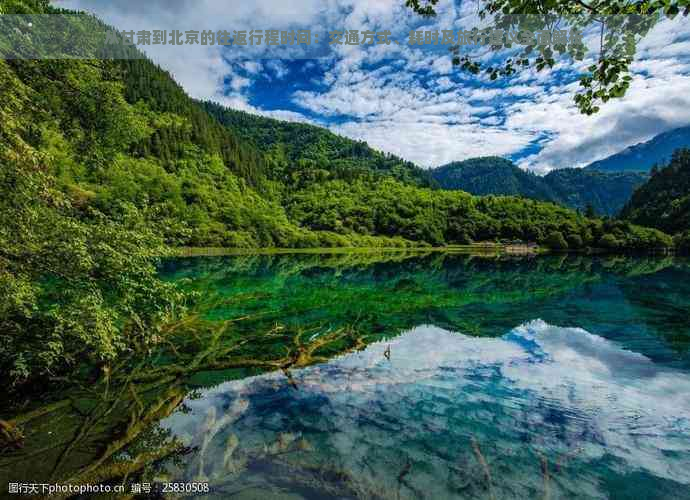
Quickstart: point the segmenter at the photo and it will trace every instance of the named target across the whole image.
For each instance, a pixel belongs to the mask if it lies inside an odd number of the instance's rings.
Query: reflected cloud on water
[[[430,325],[418,326],[388,341],[371,344],[365,350],[336,358],[329,362],[290,372],[291,384],[281,371],[224,383],[185,403],[192,412],[175,414],[161,423],[197,449],[185,466],[169,470],[178,479],[208,479],[216,492],[254,494],[283,498],[288,491],[297,498],[327,495],[393,498],[508,498],[523,497],[604,498],[622,494],[628,483],[638,497],[686,498],[690,489],[690,373],[655,364],[651,359],[579,328],[562,328],[534,319],[497,338],[477,338]]]

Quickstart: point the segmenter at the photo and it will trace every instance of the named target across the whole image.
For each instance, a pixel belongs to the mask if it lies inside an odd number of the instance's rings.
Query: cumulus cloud
[[[402,121],[393,120],[370,122],[350,122],[332,128],[335,132],[351,137],[364,140],[377,149],[388,151],[426,167],[441,165],[462,158],[495,155],[509,155],[520,149],[531,140],[532,136],[528,134],[512,133],[502,128],[494,127],[484,127],[479,123],[454,124],[426,122],[411,119]]]
[[[599,114],[590,117],[580,114],[573,102],[573,94],[578,90],[577,75],[592,59],[577,63],[566,60],[560,62],[552,69],[539,72],[529,69],[506,84],[489,82],[484,76],[470,80],[448,69],[449,57],[399,47],[381,54],[370,51],[348,49],[326,74],[327,90],[298,91],[293,97],[295,103],[312,112],[326,116],[346,117],[333,130],[368,142],[378,148],[395,153],[426,167],[482,154],[516,156],[521,167],[543,173],[555,168],[583,166],[671,128],[690,123],[689,63],[681,57],[687,50],[682,28],[687,19],[661,22],[640,45],[640,55],[632,68],[636,78],[626,97],[608,102]],[[539,152],[522,157],[519,152],[535,145]],[[465,11],[464,20],[475,22],[474,13]],[[371,65],[382,61],[388,64],[371,69]],[[429,28],[441,28],[440,23]],[[389,58],[397,58],[394,65]]]

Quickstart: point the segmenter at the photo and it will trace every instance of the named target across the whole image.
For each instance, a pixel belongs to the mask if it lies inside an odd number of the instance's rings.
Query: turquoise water
[[[545,257],[522,259],[494,259],[438,255],[384,258],[302,255],[180,259],[168,263],[164,272],[171,280],[184,278],[208,300],[207,319],[251,318],[236,325],[240,331],[283,327],[300,331],[313,343],[346,326],[366,336],[366,345],[360,350],[334,348],[312,364],[250,376],[201,376],[181,409],[160,423],[194,450],[180,462],[164,466],[166,479],[210,482],[209,498],[308,498],[690,498],[690,266],[682,259],[625,259]]]

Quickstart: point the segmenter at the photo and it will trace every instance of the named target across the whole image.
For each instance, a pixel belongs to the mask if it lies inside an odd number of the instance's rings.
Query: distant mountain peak
[[[667,163],[675,150],[684,147],[690,147],[690,126],[687,126],[669,130],[655,136],[647,141],[638,143],[604,159],[596,161],[584,168],[606,172],[649,172],[653,166]]]

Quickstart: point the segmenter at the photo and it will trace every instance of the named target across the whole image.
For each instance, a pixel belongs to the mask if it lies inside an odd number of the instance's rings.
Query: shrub
[[[621,242],[613,235],[608,232],[601,237],[599,241],[599,245],[603,248],[608,249],[616,249],[621,246]]]

